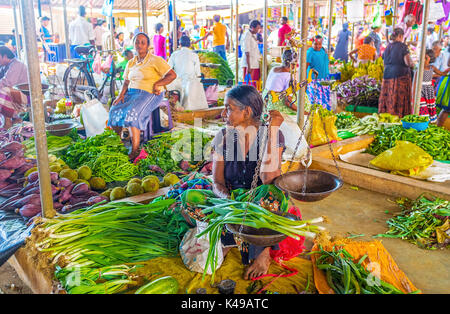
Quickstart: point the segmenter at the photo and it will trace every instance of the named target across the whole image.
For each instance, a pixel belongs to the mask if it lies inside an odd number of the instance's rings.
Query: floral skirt
[[[389,113],[395,115],[397,115],[401,118],[407,115],[412,114],[411,91],[411,75],[406,75],[401,77],[390,79],[383,79],[381,89],[379,100],[378,113]]]
[[[162,92],[160,95],[152,94],[146,91],[138,89],[128,89],[123,101],[122,102],[111,107],[109,114],[108,126],[134,127],[140,130],[146,130],[148,125],[148,120],[153,112],[159,105],[165,96]]]

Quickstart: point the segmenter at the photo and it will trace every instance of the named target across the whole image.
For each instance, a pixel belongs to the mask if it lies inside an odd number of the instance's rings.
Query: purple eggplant
[[[72,194],[71,193],[75,185],[73,184],[71,184],[71,185],[64,189],[60,194],[59,201],[60,203],[64,203],[68,201],[72,196]]]
[[[0,181],[4,181],[9,178],[10,178],[13,172],[13,171],[5,169],[0,169]]]
[[[88,192],[89,190],[89,186],[85,183],[80,183],[76,185],[75,186],[72,191],[72,194],[78,196],[78,195],[82,195]]]
[[[96,195],[98,196],[93,196],[88,199],[87,201],[87,205],[90,206],[106,200],[107,202],[108,198],[107,197],[100,195]]]
[[[86,201],[84,201],[71,205],[65,205],[61,210],[62,213],[69,213],[75,210],[86,207],[88,206]]]
[[[0,149],[0,152],[4,153],[7,152],[16,153],[17,151],[24,150],[24,146],[20,143],[15,141],[3,145]]]
[[[57,172],[50,172],[50,174],[51,182],[55,184],[58,182],[59,176]]]
[[[25,196],[36,194],[39,194],[40,192],[40,187],[38,186],[33,188],[32,188],[23,193],[24,197]]]
[[[40,213],[41,211],[41,206],[39,205],[27,204],[23,206],[19,209],[20,216],[21,215],[24,217],[32,217]]]
[[[40,195],[38,194],[34,194],[32,195],[28,195],[19,199],[15,201],[11,204],[9,204],[15,208],[19,208],[27,204],[32,204],[34,205],[41,204]]]
[[[27,178],[27,180],[30,184],[31,183],[35,182],[39,180],[39,175],[38,171],[37,171],[30,173]]]
[[[23,196],[17,194],[15,195],[10,197],[4,201],[0,204],[0,210],[4,210],[6,211],[10,210],[14,210],[14,207],[10,206],[11,204],[17,200],[22,198]]]
[[[24,187],[20,190],[19,194],[23,194],[22,195],[27,191],[33,188],[38,187],[39,187],[39,181],[36,181],[32,183],[29,183]]]
[[[72,181],[68,179],[63,177],[64,178],[60,178],[57,184],[58,187],[65,188],[70,187],[68,186],[72,185]]]
[[[0,168],[3,169],[7,169],[14,170],[19,168],[25,164],[26,162],[25,158],[16,156],[14,156],[0,163]]]
[[[11,183],[3,181],[1,182],[0,183],[0,190],[9,185]]]
[[[58,202],[54,202],[53,204],[53,208],[58,211],[62,209],[64,205]]]
[[[0,152],[0,162],[7,160],[8,156],[7,157],[6,153]]]
[[[24,173],[35,166],[33,163],[29,162],[26,163],[17,169],[16,170],[14,173],[16,175],[22,175],[22,177]]]

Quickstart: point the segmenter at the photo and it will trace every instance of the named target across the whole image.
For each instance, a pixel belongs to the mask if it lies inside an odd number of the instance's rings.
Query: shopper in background
[[[210,31],[206,33],[203,37],[197,40],[194,44],[205,39],[211,35],[213,35],[213,41],[212,43],[213,51],[220,55],[226,62],[227,60],[226,53],[226,49],[229,49],[230,41],[226,26],[220,22],[221,18],[220,15],[214,15],[213,19],[214,21],[214,25]]]
[[[384,72],[380,95],[378,113],[388,113],[400,116],[401,118],[412,113],[411,96],[411,88],[412,84],[411,79],[411,70],[413,64],[408,47],[403,41],[404,32],[402,28],[395,28],[390,37],[391,42],[387,47],[383,55],[384,63]]]
[[[119,32],[115,37],[116,50],[117,49],[123,50],[124,48],[124,34],[123,32]]]
[[[307,69],[307,73],[310,73],[311,69],[317,72],[317,79],[326,79],[329,74],[329,58],[327,53],[323,47],[323,39],[321,35],[316,35],[314,39],[313,47],[312,47],[307,50],[306,63]]]
[[[288,18],[285,16],[284,16],[280,18],[280,22],[281,26],[278,31],[278,46],[286,46],[286,40],[290,39],[289,34],[291,33],[292,29],[289,25],[288,22]]]
[[[346,62],[348,62],[348,48],[349,38],[351,38],[351,33],[348,29],[348,23],[343,23],[343,28],[338,34],[336,47],[333,57],[337,60],[342,60]]]
[[[377,55],[381,55],[381,50],[380,52],[381,44],[381,39],[379,35],[380,30],[381,32],[381,27],[379,26],[372,26],[372,30],[369,35],[374,41],[374,45],[376,49],[377,53]]]
[[[360,26],[358,29],[355,40],[355,48],[357,48],[364,44],[364,39],[367,38],[363,35],[364,27]]]
[[[102,50],[102,41],[103,35],[107,30],[105,29],[106,25],[107,24],[105,20],[98,19],[97,24],[94,29],[95,40],[95,44],[98,50]]]
[[[19,84],[28,83],[28,73],[26,65],[17,59],[16,59],[14,54],[7,46],[0,46],[0,66],[2,69],[3,75],[0,79],[0,114],[4,115],[5,121],[3,127],[7,129],[11,127],[14,120],[18,119],[18,114],[26,110],[26,106],[28,102],[27,96],[18,90],[14,89],[14,86]]]
[[[244,33],[242,41],[242,50],[243,56],[241,60],[241,66],[243,70],[244,81],[249,73],[251,80],[256,81],[260,80],[260,66],[261,54],[259,50],[257,37],[256,36],[261,28],[261,23],[257,20],[250,21],[249,30]]]
[[[432,49],[428,49],[433,51],[433,57],[431,62],[430,60],[430,64],[434,72],[435,73],[433,77],[436,78],[446,75],[450,70],[450,69],[447,65],[448,61],[447,59],[447,55],[442,51],[442,45],[440,41],[436,41],[431,44]]]
[[[374,61],[375,60],[377,56],[373,38],[368,36],[364,39],[364,43],[360,46],[349,53],[349,56],[351,60],[355,63],[355,67],[361,63],[366,63],[370,61]],[[357,54],[357,59],[355,58],[355,54]]]
[[[79,6],[79,14],[77,18],[69,24],[69,37],[71,45],[70,48],[71,55],[73,58],[77,58],[80,56],[75,52],[74,48],[79,45],[89,45],[87,44],[95,45],[95,36],[92,24],[86,20],[86,10],[84,6]]]
[[[164,27],[162,23],[157,23],[155,26],[155,34],[153,38],[153,45],[154,51],[153,53],[157,56],[162,57],[165,61],[166,59],[166,39],[167,38],[162,35],[164,31]]]
[[[416,22],[416,18],[413,14],[409,14],[404,18],[403,22],[398,23],[396,27],[396,28],[400,28],[403,30],[404,34],[403,39],[405,43],[409,44],[411,42],[408,42],[410,36],[412,31],[412,27]]]
[[[39,31],[39,36],[42,41],[46,43],[50,43],[53,42],[53,37],[48,29],[48,26],[50,22],[50,18],[46,17],[48,16],[44,16],[39,19],[40,21],[40,26],[41,24]]]

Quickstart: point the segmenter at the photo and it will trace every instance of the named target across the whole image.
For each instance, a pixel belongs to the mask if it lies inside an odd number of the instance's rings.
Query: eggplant
[[[58,182],[59,177],[58,173],[54,172],[50,172],[50,174],[51,182],[55,184]]]
[[[80,183],[76,185],[75,185],[72,191],[72,194],[75,195],[82,195],[88,192],[89,190],[89,186],[85,183]]]
[[[8,157],[5,153],[1,152],[0,153],[0,162],[5,161],[7,158],[8,160]]]
[[[27,204],[37,205],[38,203],[39,205],[41,204],[40,195],[38,194],[31,194],[33,195],[28,195],[17,200],[10,204],[12,206],[15,208],[19,208]]]
[[[13,171],[5,169],[0,169],[0,181],[4,181],[12,176]]]
[[[74,205],[78,203],[85,202],[89,199],[89,197],[81,196],[76,197],[72,195],[73,196],[69,199],[68,204],[70,205]]]
[[[20,216],[21,215],[24,217],[32,217],[40,213],[41,211],[41,206],[39,205],[27,204],[23,206],[19,209]]]
[[[65,205],[61,210],[62,213],[69,213],[75,210],[86,207],[88,206],[86,201],[84,201],[71,205]]]
[[[16,188],[18,189],[13,189],[2,191],[0,191],[0,196],[5,197],[10,197],[15,195],[16,193],[17,195],[20,190],[20,188]]]
[[[23,196],[26,196],[35,194],[39,194],[40,192],[40,187],[38,186],[27,190],[27,191],[23,193]]]
[[[24,146],[20,143],[16,141],[14,141],[4,145],[0,148],[0,152],[4,153],[9,152],[10,152],[14,154],[18,151],[22,150],[22,151],[24,150]]]
[[[61,177],[57,183],[57,186],[62,188],[66,188],[70,186],[71,184],[72,186],[72,181],[68,179],[63,177],[62,179]]]
[[[35,182],[27,184],[27,185],[20,190],[19,194],[23,194],[27,191],[35,187],[39,187],[39,181],[35,181]]]
[[[98,196],[93,196],[88,199],[87,201],[87,205],[90,206],[106,200],[108,200],[108,198],[104,196],[100,195],[96,195]]]
[[[16,156],[14,156],[0,163],[0,168],[3,169],[11,169],[9,170],[17,169],[24,165],[26,163],[25,158]]]
[[[3,181],[1,182],[0,183],[0,190],[9,185],[11,183]]]
[[[53,207],[54,209],[59,211],[60,210],[64,207],[64,205],[58,202],[54,202],[53,205]]]
[[[38,171],[36,171],[31,173],[30,173],[27,178],[27,180],[29,183],[33,183],[39,180],[39,175]]]
[[[17,169],[16,170],[14,173],[15,174],[22,175],[27,171],[36,166],[33,163],[29,162],[26,163]]]
[[[5,210],[5,211],[9,210],[13,210],[14,208],[15,207],[10,207],[10,203],[11,204],[17,200],[22,198],[23,196],[17,194],[13,196],[12,196],[4,201],[0,204],[0,210]]]
[[[59,201],[60,203],[64,203],[68,201],[72,196],[72,194],[71,193],[75,185],[73,184],[71,184],[71,185],[63,190],[62,191],[60,194]]]

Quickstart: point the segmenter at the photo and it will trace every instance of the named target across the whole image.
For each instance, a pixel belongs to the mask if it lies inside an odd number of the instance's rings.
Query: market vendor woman
[[[109,119],[108,123],[119,135],[123,127],[131,128],[132,149],[130,155],[130,159],[135,159],[139,153],[138,149],[140,142],[140,131],[146,129],[148,125],[148,120],[153,112],[158,106],[163,99],[164,95],[162,89],[176,78],[176,74],[164,59],[154,55],[149,51],[150,45],[150,39],[145,33],[138,33],[134,39],[134,44],[137,55],[128,62],[123,75],[124,79],[123,87],[118,97],[113,103],[109,113]]]
[[[279,128],[284,119],[278,111],[270,111],[270,123],[267,136],[267,128],[263,127],[260,121],[263,109],[263,100],[260,94],[254,87],[246,85],[233,87],[226,95],[224,102],[225,108],[221,115],[226,120],[227,127],[218,132],[212,143],[213,153],[213,191],[218,197],[227,198],[231,197],[231,191],[238,189],[250,189],[253,181],[258,161],[263,156],[263,161],[257,177],[257,185],[271,184],[275,178],[281,175],[281,158],[285,146],[284,137]],[[251,244],[240,243],[240,247],[243,263],[249,266],[244,274],[244,279],[251,279],[266,274],[271,263],[270,247],[258,247]],[[225,255],[229,249],[237,244],[232,234],[226,233],[221,237]],[[267,138],[266,150],[263,155],[264,142]]]

